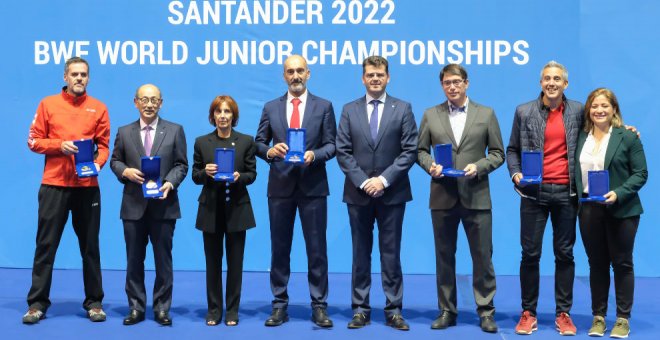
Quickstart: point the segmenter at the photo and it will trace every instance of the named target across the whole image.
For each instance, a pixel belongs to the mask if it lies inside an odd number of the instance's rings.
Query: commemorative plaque
[[[72,143],[78,147],[78,152],[74,154],[74,157],[77,175],[82,178],[87,177],[94,177],[98,176],[98,172],[94,163],[94,145],[92,139],[83,139],[74,141]]]
[[[218,166],[217,171],[214,176],[214,180],[217,181],[229,182],[230,183],[234,181],[234,170],[235,148],[215,148],[215,164]]]
[[[448,177],[464,177],[466,173],[465,171],[453,168],[452,144],[438,144],[434,146],[434,151],[435,163],[443,167],[442,174]]]

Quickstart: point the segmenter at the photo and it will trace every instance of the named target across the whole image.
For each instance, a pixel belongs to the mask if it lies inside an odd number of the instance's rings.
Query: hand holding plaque
[[[215,181],[221,181],[230,183],[234,182],[234,170],[235,148],[215,148],[215,163],[217,166],[217,171],[213,177]]]
[[[464,177],[466,173],[465,171],[456,169],[453,168],[452,144],[438,144],[434,146],[434,151],[435,163],[442,166],[442,175],[449,177]]]
[[[288,151],[285,157],[285,162],[287,163],[299,165],[304,163],[304,157],[306,141],[306,129],[303,128],[299,129],[293,129],[289,128],[287,131],[287,139]]]
[[[74,154],[74,157],[77,175],[82,178],[87,177],[93,177],[98,176],[98,172],[95,164],[94,163],[94,145],[92,139],[82,139],[80,140],[73,141],[73,144],[78,148],[78,152]]]
[[[522,186],[534,184],[540,184],[542,180],[543,166],[543,156],[541,151],[523,151],[521,157],[522,177],[520,180],[520,185]]]
[[[143,194],[144,198],[159,198],[163,196],[163,192],[158,189],[163,185],[160,176],[160,165],[161,161],[159,156],[154,156],[152,157],[141,157],[141,171],[144,176],[144,180],[142,184]]]
[[[597,171],[588,171],[588,196],[579,199],[580,202],[594,202],[603,203],[608,199],[604,196],[609,192],[609,174],[607,170],[601,170]]]

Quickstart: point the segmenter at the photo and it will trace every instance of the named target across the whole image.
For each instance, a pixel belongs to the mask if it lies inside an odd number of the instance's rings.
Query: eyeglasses
[[[455,79],[453,80],[446,80],[441,82],[444,87],[449,87],[453,84],[456,88],[457,87],[461,86],[464,82],[466,80],[462,79]]]
[[[141,104],[146,105],[150,102],[155,105],[159,105],[162,100],[161,98],[154,97],[148,98],[150,97],[143,97],[139,98],[136,98]]]

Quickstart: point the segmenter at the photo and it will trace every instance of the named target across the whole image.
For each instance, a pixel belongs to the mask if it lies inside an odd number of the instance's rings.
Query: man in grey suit
[[[402,316],[403,282],[400,257],[402,226],[406,202],[411,201],[412,197],[408,173],[417,158],[417,128],[410,104],[388,95],[385,90],[389,80],[388,61],[381,56],[371,56],[364,60],[362,80],[368,93],[343,107],[337,135],[337,157],[340,167],[346,176],[344,184],[343,200],[347,205],[351,228],[353,251],[352,278],[352,307],[354,315],[347,328],[362,328],[370,322],[371,255],[374,221],[378,224],[383,289],[386,297],[385,314],[388,326],[401,330],[409,330],[409,326]]]
[[[127,254],[127,272],[125,289],[128,297],[130,312],[123,321],[124,325],[132,325],[144,320],[146,305],[146,293],[144,283],[144,263],[147,245],[150,239],[153,247],[156,276],[154,284],[153,303],[154,318],[160,325],[171,325],[172,321],[169,311],[171,305],[173,281],[172,254],[172,241],[176,219],[181,217],[177,193],[177,189],[187,174],[188,168],[186,140],[182,126],[159,118],[158,114],[162,104],[161,92],[155,85],[147,84],[138,88],[133,102],[140,113],[140,119],[118,129],[111,161],[112,170],[124,186],[120,217],[123,220]],[[159,156],[162,185],[158,190],[162,192],[162,197],[155,199],[144,198],[142,187],[145,177],[141,169],[141,158],[146,156]]]
[[[495,275],[492,260],[492,218],[488,174],[502,165],[504,161],[504,149],[498,121],[492,109],[477,103],[467,97],[469,82],[466,70],[458,64],[449,64],[440,71],[440,79],[447,101],[425,111],[420,126],[418,149],[418,164],[432,176],[429,205],[433,224],[436,258],[436,272],[438,303],[441,313],[431,326],[434,330],[456,325],[457,307],[455,258],[458,226],[461,221],[465,230],[473,262],[473,288],[481,329],[486,332],[498,332],[493,316],[495,311],[493,301],[496,289]],[[442,165],[436,164],[431,155],[431,149],[438,144],[451,144],[454,168],[466,171],[465,177],[449,177],[442,174]]]

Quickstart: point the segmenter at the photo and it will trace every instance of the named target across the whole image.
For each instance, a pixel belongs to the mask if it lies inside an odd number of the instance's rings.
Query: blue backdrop
[[[646,212],[642,217],[635,248],[636,275],[660,276],[656,246],[659,237],[655,171],[658,167],[658,116],[650,106],[660,89],[659,42],[657,33],[660,4],[655,0],[611,1],[554,1],[550,8],[547,1],[342,0],[200,1],[154,1],[31,0],[20,2],[0,1],[2,43],[0,56],[2,112],[0,119],[3,159],[0,204],[0,267],[31,267],[36,233],[37,191],[40,184],[43,156],[29,152],[26,145],[28,128],[40,99],[61,90],[64,59],[78,49],[91,64],[89,93],[108,104],[112,128],[111,146],[118,127],[139,118],[132,102],[135,89],[144,82],[159,85],[165,100],[160,115],[185,126],[191,165],[193,139],[212,130],[206,119],[209,104],[217,94],[230,94],[239,101],[241,117],[237,130],[254,135],[264,102],[285,93],[280,55],[303,52],[311,62],[310,91],[333,102],[337,118],[344,103],[363,95],[360,61],[367,54],[385,54],[390,61],[391,82],[387,92],[411,102],[418,123],[425,109],[445,100],[438,79],[439,69],[448,62],[463,62],[470,76],[469,98],[495,108],[507,144],[515,106],[539,95],[539,71],[548,60],[557,60],[569,68],[568,98],[584,101],[592,88],[610,86],[619,97],[625,123],[640,129],[651,175],[641,194]],[[504,166],[491,174],[494,222],[494,262],[497,275],[517,275],[520,257],[519,234],[519,201]],[[434,273],[435,263],[428,203],[429,177],[416,165],[411,171],[414,201],[407,205],[402,248],[403,269],[407,273]],[[119,214],[121,186],[107,166],[99,176],[102,198],[101,255],[104,269],[122,269],[126,266],[123,232]],[[330,187],[328,232],[329,269],[333,272],[351,272],[350,230],[345,205],[340,201],[344,177],[334,159],[328,163]],[[180,189],[183,217],[177,224],[174,243],[174,265],[177,270],[199,270],[204,268],[202,240],[194,226],[199,188],[187,177]],[[245,270],[267,271],[271,262],[266,198],[267,166],[259,159],[257,180],[250,188],[258,226],[248,233]],[[67,226],[56,261],[56,268],[80,268],[81,262],[73,229]],[[305,272],[306,259],[300,227],[296,226],[291,269]],[[466,240],[461,234],[457,259],[459,273],[472,272]],[[550,227],[545,237],[542,273],[554,273]],[[579,237],[575,248],[577,273],[584,276],[589,270]],[[217,46],[216,60],[205,61],[205,45]],[[374,271],[378,271],[378,254],[374,251]]]

